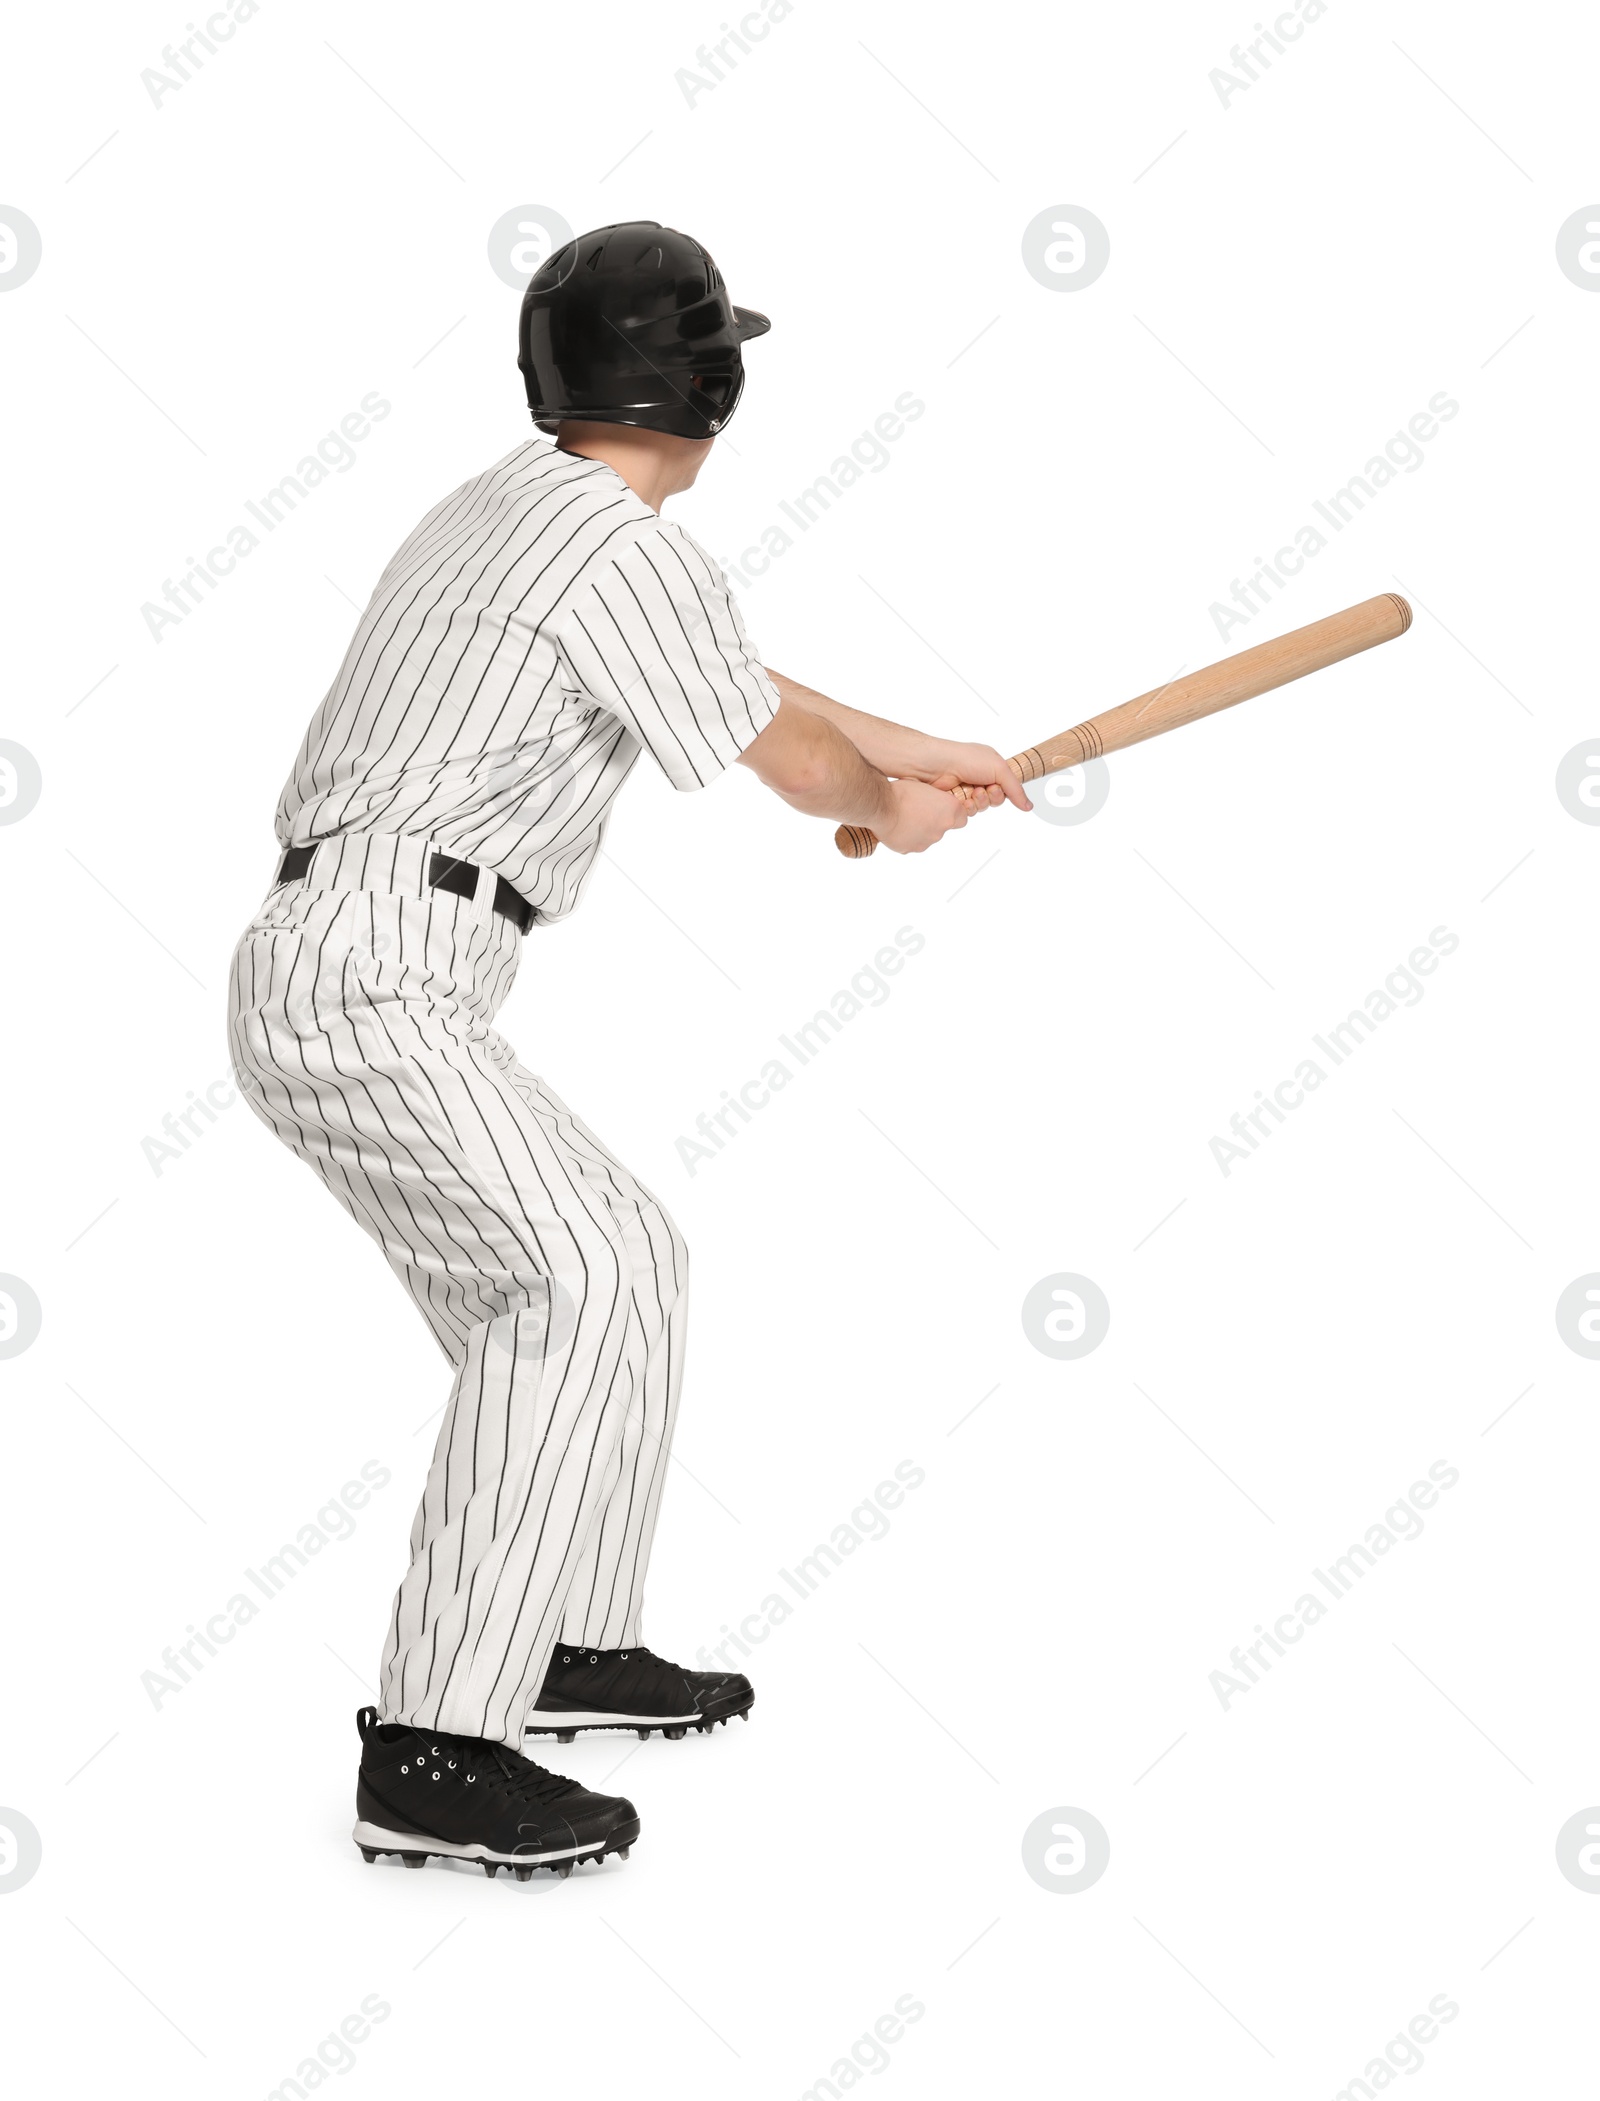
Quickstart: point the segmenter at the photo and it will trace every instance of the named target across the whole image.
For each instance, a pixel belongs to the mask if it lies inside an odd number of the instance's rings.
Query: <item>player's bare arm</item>
[[[795,704],[784,688],[793,682],[784,681],[779,690],[783,697],[772,720],[739,758],[771,790],[800,812],[840,823],[867,825],[893,852],[918,853],[967,821],[972,805],[955,790],[953,779],[938,787],[914,777],[891,779],[870,762],[855,742],[823,714]]]
[[[920,781],[946,789],[963,787],[970,811],[995,806],[1006,800],[1024,812],[1032,809],[1015,766],[990,745],[943,739],[846,705],[768,667],[768,675],[785,700],[827,720],[843,733],[870,765],[890,777]]]

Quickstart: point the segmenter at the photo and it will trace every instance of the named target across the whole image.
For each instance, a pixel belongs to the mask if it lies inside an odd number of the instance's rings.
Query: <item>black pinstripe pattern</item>
[[[531,441],[433,507],[384,570],[330,690],[314,716],[277,809],[277,835],[283,846],[363,833],[430,833],[441,850],[494,869],[550,921],[571,910],[596,855],[611,801],[643,747],[679,789],[701,787],[729,765],[770,720],[778,704],[719,569],[683,530],[658,518],[609,467]]]
[[[640,1595],[655,1525],[681,1376],[687,1265],[682,1239],[654,1199],[516,1056],[490,1025],[514,978],[522,936],[488,902],[433,891],[423,877],[438,837],[365,834],[323,843],[304,880],[274,890],[235,952],[229,1027],[236,1070],[250,1103],[382,1247],[454,1368],[454,1381],[395,1606],[381,1677],[383,1718],[518,1744],[554,1641],[610,1647],[637,1645]]]

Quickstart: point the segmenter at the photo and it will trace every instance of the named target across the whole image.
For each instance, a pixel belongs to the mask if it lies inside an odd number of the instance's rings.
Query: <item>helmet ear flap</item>
[[[693,396],[693,405],[704,418],[703,428],[680,433],[700,437],[714,437],[730,420],[742,394],[745,370],[736,352],[731,369],[713,373],[697,373],[691,376],[689,383]]]
[[[531,332],[535,301],[534,288],[544,274],[542,269],[525,289],[519,311],[518,352],[518,366],[523,375],[530,413],[538,424],[542,403],[531,347]]]

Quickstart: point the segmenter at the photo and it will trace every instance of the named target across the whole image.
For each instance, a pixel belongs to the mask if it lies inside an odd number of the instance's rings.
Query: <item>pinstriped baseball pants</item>
[[[230,983],[230,1041],[238,1083],[258,1115],[305,1161],[384,1250],[455,1370],[382,1661],[381,1719],[521,1745],[525,1711],[539,1690],[553,1643],[635,1646],[643,1581],[659,1505],[682,1372],[687,1269],[684,1241],[654,1198],[517,1058],[490,1025],[514,978],[522,935],[492,908],[492,876],[468,899],[433,890],[424,879],[433,841],[416,836],[354,835],[322,842],[304,879],[275,888],[237,946]]]

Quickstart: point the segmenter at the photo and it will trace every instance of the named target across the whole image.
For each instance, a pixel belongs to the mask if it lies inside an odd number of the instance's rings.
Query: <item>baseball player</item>
[[[711,256],[693,239],[647,220],[602,228],[559,249],[530,281],[521,308],[519,361],[540,433],[444,498],[419,522],[384,571],[300,751],[276,812],[281,857],[269,896],[238,944],[230,982],[230,1042],[240,1084],[256,1111],[378,1242],[452,1365],[453,1381],[383,1652],[379,1706],[360,1710],[357,1842],[365,1856],[450,1857],[530,1873],[627,1853],[640,1828],[632,1803],[587,1791],[521,1755],[526,1734],[627,1728],[679,1737],[750,1712],[754,1692],[744,1676],[679,1668],[640,1645],[641,1600],[684,1364],[686,1247],[663,1207],[493,1029],[529,939],[574,908],[600,847],[609,806],[643,748],[679,790],[705,787],[737,760],[802,813],[868,826],[893,850],[916,853],[1002,799],[1028,807],[1015,772],[988,746],[948,743],[844,707],[762,667],[720,569],[660,507],[691,485],[742,396],[742,344],[769,329],[764,315],[733,306]]]

